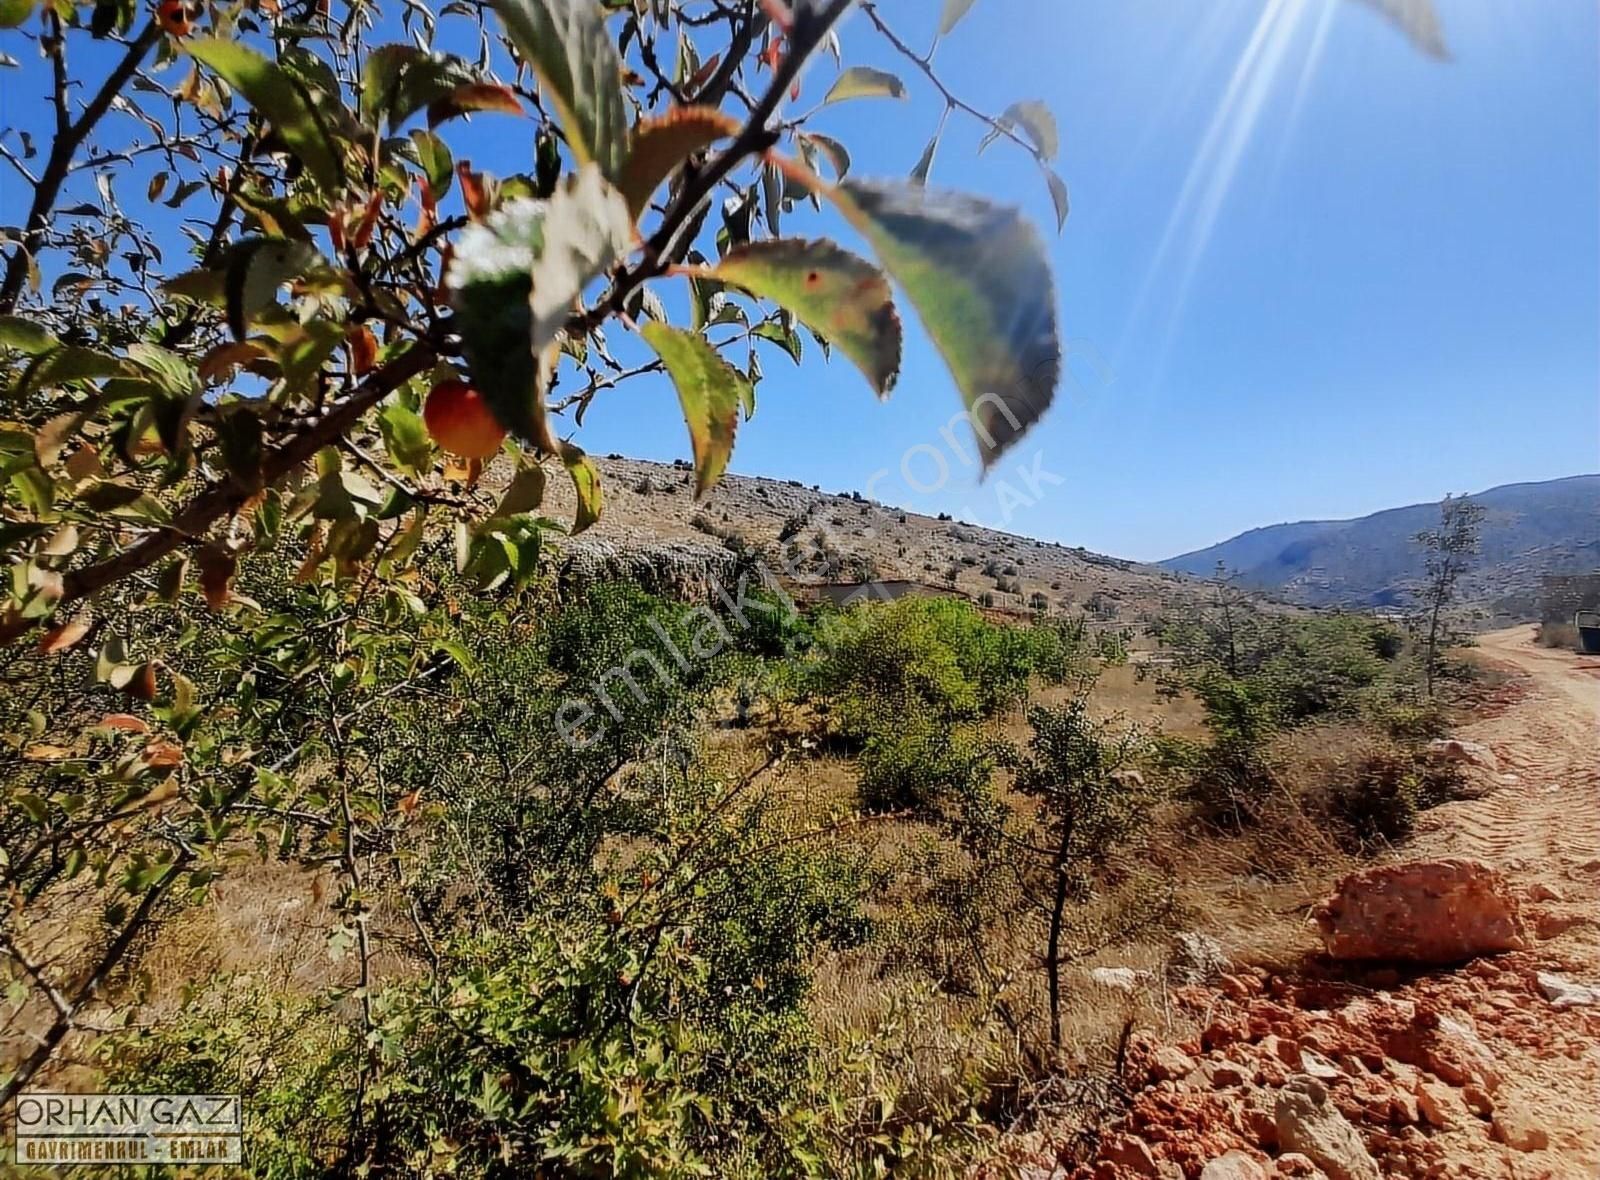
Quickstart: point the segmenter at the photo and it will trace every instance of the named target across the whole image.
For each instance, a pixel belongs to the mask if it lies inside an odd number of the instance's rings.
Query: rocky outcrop
[[[1341,960],[1378,960],[1430,964],[1457,963],[1480,955],[1526,949],[1528,941],[1516,897],[1503,875],[1485,862],[1464,858],[1451,858],[1383,866],[1359,871],[1344,878],[1312,915],[1329,956]]]
[[[631,582],[656,595],[689,602],[715,601],[717,586],[734,596],[741,568],[738,556],[724,547],[674,540],[636,544],[621,544],[603,540],[578,540],[566,543],[556,574],[563,593],[580,595],[587,587],[606,582]]]

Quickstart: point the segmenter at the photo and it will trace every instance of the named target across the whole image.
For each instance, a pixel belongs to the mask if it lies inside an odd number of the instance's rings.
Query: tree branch
[[[3,280],[0,284],[0,312],[8,313],[14,310],[27,274],[27,258],[37,253],[62,185],[68,176],[75,153],[161,37],[161,26],[153,19],[128,46],[123,58],[108,76],[77,120],[59,130],[52,145],[50,157],[37,185],[27,219],[22,244],[8,259]],[[56,51],[58,62],[64,45],[58,45]]]
[[[212,524],[236,511],[258,490],[229,482],[199,495],[174,516],[171,525],[146,537],[115,556],[70,572],[65,578],[59,606],[92,594],[154,563],[183,544],[203,536]],[[350,396],[298,434],[262,458],[261,487],[271,487],[303,463],[307,462],[324,446],[335,442],[352,428],[362,415],[403,383],[432,367],[437,358],[430,348],[419,345],[371,374]]]

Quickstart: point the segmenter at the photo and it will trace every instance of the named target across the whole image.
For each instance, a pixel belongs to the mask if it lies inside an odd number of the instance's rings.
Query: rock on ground
[[[1207,1163],[1200,1173],[1200,1180],[1270,1180],[1271,1174],[1260,1162],[1242,1151],[1234,1150]]]
[[[1382,1180],[1380,1171],[1355,1128],[1328,1100],[1328,1090],[1315,1079],[1303,1074],[1291,1077],[1279,1091],[1274,1110],[1279,1140],[1284,1150],[1306,1156],[1332,1180]]]
[[[1478,743],[1456,739],[1436,739],[1429,744],[1428,752],[1441,761],[1467,765],[1493,773],[1499,773],[1499,764],[1496,755],[1488,747]]]
[[[1540,988],[1553,1007],[1560,1008],[1600,1005],[1600,988],[1578,983],[1548,972],[1540,972],[1536,978]]]
[[[1458,963],[1480,955],[1526,949],[1529,943],[1515,895],[1503,874],[1483,861],[1467,858],[1448,858],[1381,866],[1348,874],[1312,915],[1329,956],[1339,960],[1381,960],[1434,964]]]
[[[1167,968],[1169,980],[1180,985],[1195,985],[1207,983],[1227,972],[1231,964],[1220,943],[1210,936],[1193,932],[1181,932],[1176,937]]]

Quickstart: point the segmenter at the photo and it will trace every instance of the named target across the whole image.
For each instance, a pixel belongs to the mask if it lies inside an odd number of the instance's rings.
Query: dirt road
[[[1144,1079],[1126,1117],[1108,1132],[1093,1162],[1062,1174],[1099,1180],[1290,1176],[1460,1178],[1464,1180],[1600,1180],[1600,1004],[1557,1007],[1541,988],[1541,975],[1600,987],[1600,659],[1535,647],[1533,627],[1519,627],[1482,637],[1481,656],[1506,675],[1479,716],[1457,736],[1489,747],[1499,760],[1499,785],[1481,797],[1430,810],[1414,843],[1396,853],[1402,860],[1471,855],[1506,872],[1534,937],[1528,950],[1416,975],[1312,964],[1293,977],[1243,970],[1216,989],[1189,989],[1178,997],[1202,1023],[1201,1036],[1177,1046],[1140,1042],[1132,1059]],[[1311,1074],[1326,1092],[1327,1142],[1343,1145],[1346,1159],[1313,1161],[1283,1142],[1282,1096]],[[1231,1152],[1229,1171],[1211,1162]]]
[[[1436,851],[1484,857],[1530,885],[1542,880],[1560,890],[1568,882],[1575,898],[1599,901],[1600,876],[1572,871],[1600,856],[1600,659],[1535,646],[1533,626],[1498,631],[1480,639],[1481,655],[1515,678],[1507,685],[1509,701],[1461,731],[1461,736],[1489,746],[1497,754],[1501,771],[1519,780],[1479,800],[1447,805],[1428,815],[1424,835],[1407,853]]]

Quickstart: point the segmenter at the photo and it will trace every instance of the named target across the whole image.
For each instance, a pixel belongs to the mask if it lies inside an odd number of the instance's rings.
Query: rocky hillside
[[[1211,547],[1161,562],[1164,569],[1209,577],[1219,561],[1249,585],[1306,605],[1397,605],[1406,602],[1409,584],[1420,574],[1420,555],[1411,540],[1417,532],[1438,524],[1438,504],[1426,503],[1388,510],[1353,520],[1299,522],[1255,529]],[[1600,569],[1600,475],[1585,475],[1556,480],[1498,486],[1471,497],[1488,511],[1482,526],[1482,553],[1463,587],[1468,597],[1502,614],[1523,618],[1535,617],[1539,575],[1547,573],[1573,573]]]
[[[1134,626],[1202,591],[1200,584],[1168,571],[1061,545],[887,507],[850,494],[835,494],[795,482],[729,475],[702,501],[694,498],[693,473],[685,466],[664,465],[615,456],[600,460],[606,504],[600,525],[563,544],[570,565],[586,578],[620,573],[664,589],[694,590],[707,575],[720,577],[731,552],[759,551],[779,575],[815,589],[857,583],[906,581],[962,594],[986,606],[1017,611],[1038,609],[1081,610],[1100,623]],[[570,514],[572,491],[565,479],[551,480],[549,514],[560,519]]]

